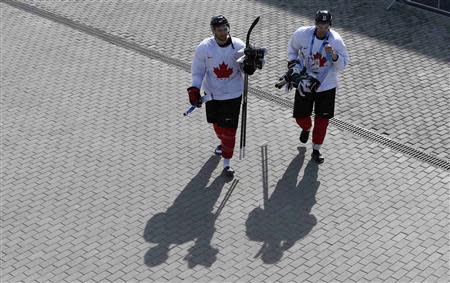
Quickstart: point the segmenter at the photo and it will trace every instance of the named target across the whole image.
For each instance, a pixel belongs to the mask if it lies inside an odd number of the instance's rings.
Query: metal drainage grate
[[[3,0],[1,1],[12,6],[40,16],[66,25],[70,27],[127,49],[137,52],[146,56],[174,66],[186,72],[190,72],[190,64],[184,62],[178,59],[172,58],[156,51],[148,49],[136,43],[128,42],[122,38],[105,32],[105,31],[87,25],[44,10],[15,0]],[[434,166],[445,170],[450,171],[450,162],[444,159],[439,158],[413,148],[392,140],[386,137],[336,118],[331,118],[330,123],[337,128],[354,134],[370,141],[375,142]],[[257,88],[249,87],[249,92],[259,98],[267,101],[272,102],[289,109],[293,109],[293,102],[273,95]]]
[[[381,144],[394,150],[410,156],[419,160],[448,171],[450,171],[450,162],[446,160],[430,155],[424,152],[400,143],[378,134],[363,128],[333,117],[330,121],[332,125],[341,130],[349,132],[368,140],[374,142]],[[262,99],[273,102],[289,109],[293,109],[293,102],[282,98],[280,98],[261,90],[253,88],[249,88],[249,92]]]

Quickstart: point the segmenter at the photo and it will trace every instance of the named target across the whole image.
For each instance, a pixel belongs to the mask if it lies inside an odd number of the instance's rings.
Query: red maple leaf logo
[[[218,68],[214,67],[214,72],[219,79],[226,78],[231,77],[229,76],[233,73],[233,69],[228,67],[228,65],[223,62],[222,61],[222,65],[221,63]]]
[[[313,57],[315,61],[316,60],[319,59],[320,65],[319,63],[319,67],[323,67],[326,63],[327,62],[326,58],[322,56],[323,55],[317,52]]]

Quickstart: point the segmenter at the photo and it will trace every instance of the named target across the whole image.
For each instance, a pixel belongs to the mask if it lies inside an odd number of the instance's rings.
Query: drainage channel
[[[113,35],[94,27],[78,22],[69,19],[51,12],[14,0],[1,0],[3,2],[20,9],[68,26],[116,45],[142,54],[150,58],[155,59],[170,65],[177,67],[183,71],[190,72],[190,64],[184,62],[178,59],[172,58],[156,51],[145,48],[136,43],[129,42],[118,36]],[[337,128],[344,131],[349,132],[365,139],[382,145],[431,165],[445,170],[450,171],[450,162],[444,159],[434,156],[400,143],[368,130],[336,118],[331,118],[330,123]],[[276,104],[288,109],[293,109],[293,102],[273,95],[257,88],[249,87],[249,93],[259,98]]]

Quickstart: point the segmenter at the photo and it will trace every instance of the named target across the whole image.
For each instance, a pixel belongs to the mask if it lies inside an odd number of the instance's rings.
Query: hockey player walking
[[[192,85],[187,89],[190,104],[199,108],[205,100],[207,122],[212,124],[215,132],[220,141],[214,152],[223,157],[223,173],[230,177],[234,176],[234,171],[231,165],[231,159],[233,155],[239,118],[241,101],[244,85],[243,72],[249,75],[253,74],[257,67],[261,69],[263,57],[255,55],[262,53],[253,48],[245,50],[245,43],[241,40],[230,36],[230,25],[227,19],[223,15],[212,17],[210,25],[213,36],[205,39],[197,46],[191,68],[192,78]],[[203,98],[200,93],[200,87],[203,87],[204,95]]]
[[[291,37],[288,44],[288,72],[280,80],[284,79],[296,88],[293,116],[301,129],[300,140],[303,144],[307,142],[312,129],[312,139],[313,147],[312,158],[319,163],[324,163],[324,158],[320,152],[320,149],[325,137],[329,121],[334,115],[335,99],[336,89],[338,85],[337,74],[346,67],[349,61],[349,56],[342,38],[337,32],[331,29],[332,21],[332,14],[326,10],[316,11],[315,22],[315,26],[308,26],[297,29]],[[314,126],[313,130],[311,116],[313,108],[315,113]]]

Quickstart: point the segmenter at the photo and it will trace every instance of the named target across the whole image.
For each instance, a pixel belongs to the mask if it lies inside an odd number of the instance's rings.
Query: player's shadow
[[[246,222],[246,233],[248,238],[253,241],[262,242],[262,246],[255,258],[260,256],[264,263],[277,263],[282,257],[284,252],[294,245],[296,241],[306,236],[317,223],[315,216],[311,214],[311,209],[316,202],[315,197],[320,184],[317,180],[318,172],[318,166],[313,160],[309,161],[305,169],[302,180],[297,184],[297,181],[300,170],[303,165],[305,156],[305,148],[299,148],[299,154],[291,161],[282,177],[278,182],[274,191],[268,200],[265,202],[264,209],[259,207],[250,212],[249,216]]]
[[[186,186],[170,207],[164,212],[156,214],[147,222],[143,236],[146,241],[157,244],[146,252],[144,259],[145,264],[149,266],[156,266],[166,261],[170,250],[173,246],[179,245],[191,241],[195,241],[194,245],[187,252],[185,258],[190,268],[198,265],[211,266],[216,260],[217,249],[213,248],[210,243],[215,231],[215,224],[216,216],[212,211],[225,183],[229,182],[231,179],[221,175],[214,179],[214,181],[208,186],[209,179],[220,161],[220,157],[212,156],[203,166],[197,174]]]

